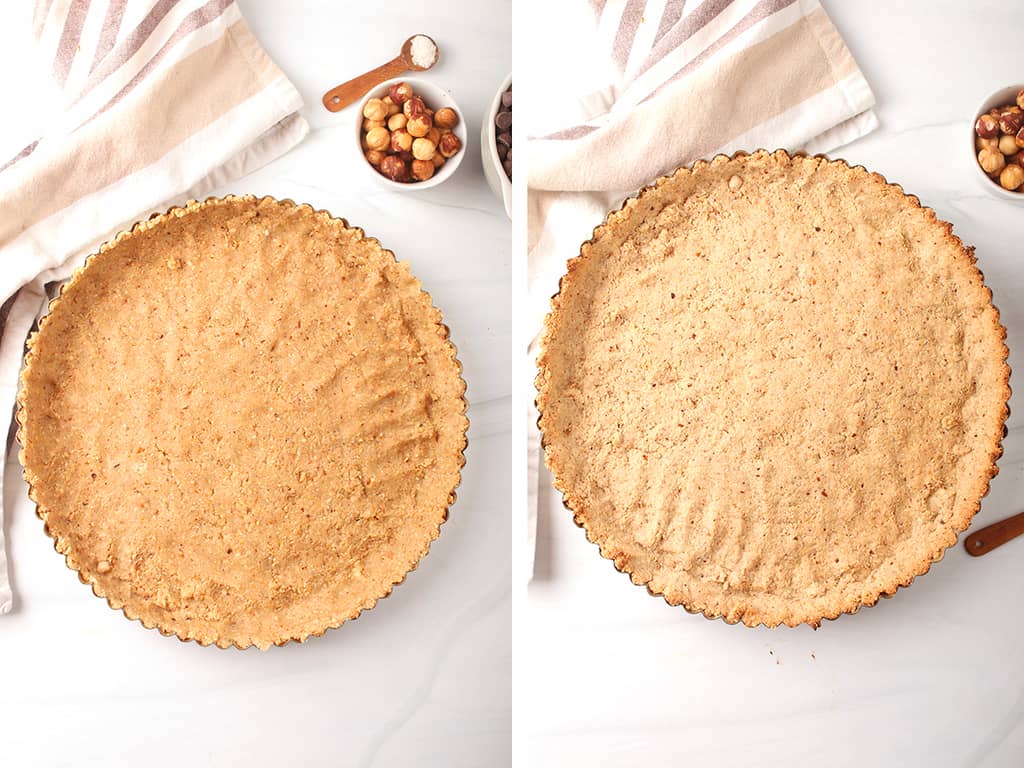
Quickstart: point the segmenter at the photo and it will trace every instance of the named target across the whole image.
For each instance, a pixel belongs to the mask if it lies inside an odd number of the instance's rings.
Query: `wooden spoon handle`
[[[983,555],[1024,533],[1024,512],[1018,514],[993,524],[971,534],[964,540],[964,546],[969,554],[975,556]]]
[[[376,85],[388,79],[396,77],[407,71],[408,67],[401,55],[394,59],[366,73],[339,85],[325,93],[322,100],[324,105],[329,111],[336,112],[353,103]]]

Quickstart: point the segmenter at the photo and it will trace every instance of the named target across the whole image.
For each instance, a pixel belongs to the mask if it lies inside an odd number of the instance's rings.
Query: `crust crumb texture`
[[[612,214],[570,263],[546,323],[537,384],[547,462],[576,520],[614,565],[674,605],[747,625],[813,624],[874,603],[927,570],[967,527],[995,475],[1010,392],[1005,333],[972,254],[933,213],[876,174],[836,161],[763,152],[705,162],[660,180]]]
[[[187,205],[138,225],[102,248],[66,285],[31,342],[19,400],[19,437],[25,477],[56,548],[96,594],[148,627],[204,644],[264,647],[318,635],[371,607],[414,568],[438,533],[460,478],[466,429],[464,381],[440,314],[405,264],[345,222],[311,208],[268,198],[232,197]]]

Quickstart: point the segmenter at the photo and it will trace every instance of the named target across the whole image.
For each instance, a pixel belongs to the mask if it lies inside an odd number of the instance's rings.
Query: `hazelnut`
[[[384,152],[379,150],[370,150],[366,152],[365,157],[370,164],[376,167],[379,167],[385,156]]]
[[[1000,130],[1005,134],[1015,135],[1020,129],[1024,120],[1020,114],[1007,110],[1000,115],[998,122]]]
[[[440,152],[436,152],[432,158],[432,162],[436,170],[445,164],[446,160]]]
[[[1024,152],[1018,152],[1010,156],[1006,157],[1006,161],[1007,165],[1012,164],[1021,165],[1022,161],[1024,161]]]
[[[411,166],[411,164],[414,159],[411,151],[398,152],[397,156],[403,160],[406,164]]]
[[[408,119],[406,129],[413,137],[418,138],[425,137],[433,126],[431,118],[425,114],[421,114]]]
[[[390,133],[390,142],[392,151],[397,152],[409,151],[412,148],[413,138],[406,129],[400,129]]]
[[[412,148],[412,152],[414,159],[422,161],[428,161],[432,159],[437,149],[436,145],[425,138],[417,138],[413,141]]]
[[[407,119],[404,114],[399,112],[389,117],[387,124],[388,129],[392,131],[396,131],[406,127]]]
[[[369,120],[382,121],[387,117],[387,107],[380,98],[370,98],[363,107],[363,116]]]
[[[997,149],[990,149],[986,148],[981,150],[978,155],[978,160],[979,164],[984,171],[989,174],[999,173],[1005,166],[1005,156]]]
[[[443,129],[450,129],[455,127],[459,121],[458,115],[453,108],[443,107],[437,111],[433,118],[436,125]]]
[[[393,115],[401,113],[401,107],[398,105],[393,103],[388,106],[388,115],[389,117]]]
[[[402,105],[413,95],[413,91],[410,85],[404,82],[399,82],[391,86],[388,95],[393,102],[398,105]]]
[[[409,118],[411,118],[425,113],[426,108],[422,99],[417,96],[411,96],[402,104],[403,113]]]
[[[412,177],[419,181],[425,181],[429,179],[434,175],[435,169],[433,162],[426,160],[416,159],[412,161]]]
[[[1018,92],[1016,99],[1016,105],[1020,108],[1024,109],[1024,89]]]
[[[999,130],[999,122],[993,115],[983,115],[976,120],[975,129],[978,136],[984,138],[995,138]]]
[[[368,149],[381,151],[386,149],[391,140],[391,136],[386,128],[382,126],[373,129],[366,134],[366,141]]]
[[[1011,155],[1016,153],[1019,149],[1015,136],[1008,134],[1004,134],[999,138],[997,146],[1000,152],[1005,155]]]
[[[995,138],[986,138],[976,137],[976,150],[979,151],[986,148],[994,149],[998,149],[999,140]]]
[[[435,122],[435,126],[430,129],[425,137],[436,145],[440,141],[441,131],[437,127]]]
[[[363,131],[367,133],[375,128],[379,127],[383,127],[387,124],[383,121],[378,121],[374,120],[364,119],[363,124]]]
[[[404,160],[396,156],[390,155],[384,158],[380,166],[381,173],[393,181],[404,181],[408,176],[408,168]]]
[[[1020,148],[1024,148],[1024,126],[1015,136],[1015,144]]]
[[[999,183],[1004,189],[1011,190],[1015,190],[1024,184],[1024,168],[1016,164],[1006,165],[999,177]]]
[[[455,134],[450,132],[443,133],[438,144],[438,151],[446,158],[452,158],[461,148],[461,142]]]
[[[391,97],[390,93],[381,98],[381,101],[386,105],[384,106],[390,107],[394,102]]]

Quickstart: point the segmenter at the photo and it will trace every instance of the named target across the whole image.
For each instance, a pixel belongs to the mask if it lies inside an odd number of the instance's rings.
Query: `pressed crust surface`
[[[460,478],[466,429],[464,383],[441,316],[404,263],[345,222],[287,201],[233,197],[190,204],[144,223],[103,247],[66,286],[31,341],[17,415],[24,473],[56,548],[94,591],[143,625],[207,644],[265,647],[317,635],[371,607],[413,568],[437,535]]]
[[[946,224],[878,175],[837,162],[760,151],[750,156],[720,157],[662,179],[611,215],[570,263],[547,320],[537,383],[546,458],[567,505],[606,558],[671,604],[752,626],[819,622],[873,603],[925,572],[968,525],[996,472],[1009,394],[1005,332],[972,256]]]

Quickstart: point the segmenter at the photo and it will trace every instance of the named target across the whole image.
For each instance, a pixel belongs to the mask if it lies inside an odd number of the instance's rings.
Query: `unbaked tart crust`
[[[303,205],[249,196],[193,202],[146,221],[104,245],[67,284],[30,342],[17,413],[24,476],[56,548],[96,594],[146,626],[204,644],[266,647],[318,635],[372,607],[414,568],[440,530],[460,478],[467,426],[462,373],[440,313],[404,263],[346,222]]]
[[[546,321],[537,385],[547,463],[577,523],[619,569],[670,603],[732,623],[810,625],[874,603],[928,570],[968,525],[997,470],[1010,391],[1005,333],[973,256],[944,221],[877,174],[836,161],[761,151],[697,164],[659,180],[606,219],[569,265]]]

